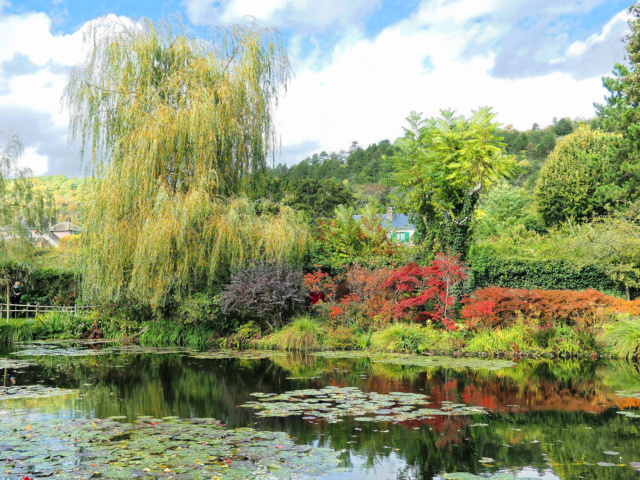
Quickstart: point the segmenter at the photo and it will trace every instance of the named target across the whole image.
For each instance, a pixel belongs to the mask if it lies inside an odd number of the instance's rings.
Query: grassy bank
[[[599,326],[571,326],[561,322],[543,325],[523,319],[505,328],[451,331],[429,325],[395,322],[375,330],[358,328],[354,325],[330,325],[310,315],[299,316],[277,331],[265,332],[254,322],[248,322],[229,335],[221,336],[215,326],[205,323],[181,323],[169,320],[136,322],[125,318],[101,317],[98,313],[82,316],[53,313],[30,320],[13,320],[8,324],[0,323],[0,347],[6,350],[18,343],[38,339],[80,339],[95,336],[121,340],[146,346],[185,346],[194,348],[269,349],[290,351],[341,350],[361,350],[398,353],[522,357],[556,357],[587,358],[602,357],[637,358],[640,351],[640,322],[637,317],[621,316]]]

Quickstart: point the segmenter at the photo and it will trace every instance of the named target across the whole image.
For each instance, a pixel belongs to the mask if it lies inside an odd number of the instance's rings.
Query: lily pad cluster
[[[0,401],[22,398],[40,398],[67,395],[77,393],[77,390],[65,389],[36,384],[32,385],[22,385],[0,386]]]
[[[619,391],[618,391],[614,392],[617,396],[640,399],[640,392]]]
[[[23,349],[12,353],[12,355],[19,356],[31,356],[35,357],[46,356],[54,356],[77,357],[116,354],[191,354],[196,353],[196,350],[183,347],[147,347],[136,345],[125,345],[103,346],[99,348],[88,348],[91,346],[98,346],[94,344],[71,346],[59,343],[40,343],[38,344],[26,344],[19,346]]]
[[[278,352],[262,350],[243,350],[239,351],[229,350],[209,350],[211,351],[199,352],[188,355],[193,358],[210,359],[229,359],[252,360],[258,360],[266,358],[270,358],[276,356],[283,355],[282,353]]]
[[[15,419],[0,423],[0,467],[12,478],[55,478],[60,480],[97,478],[120,479],[142,478],[146,479],[169,478],[176,480],[205,479],[260,479],[305,477],[338,471],[339,454],[332,450],[294,444],[289,436],[281,432],[265,432],[247,428],[227,429],[218,421],[211,419],[156,419],[145,417],[132,424],[121,423],[113,419],[53,420],[27,425],[21,424]]]
[[[442,401],[438,408],[425,406],[430,404],[428,396],[422,394],[402,392],[393,392],[389,394],[366,393],[355,387],[339,387],[329,386],[322,389],[307,389],[286,392],[282,394],[252,393],[259,401],[248,402],[240,406],[258,410],[256,416],[267,417],[281,417],[295,415],[301,415],[308,420],[323,419],[331,423],[343,421],[339,417],[352,416],[357,421],[368,421],[401,422],[411,420],[419,420],[443,416],[482,414],[489,413],[484,408]]]
[[[371,362],[430,368],[468,368],[475,369],[498,370],[517,366],[513,361],[501,359],[482,359],[470,357],[451,357],[437,356],[415,355],[391,354],[370,354],[366,352],[340,351],[329,351],[327,352],[317,352],[312,355],[330,358],[361,358],[366,357],[370,358]]]
[[[29,361],[17,360],[2,358],[0,361],[0,369],[20,369],[36,365],[36,363]]]

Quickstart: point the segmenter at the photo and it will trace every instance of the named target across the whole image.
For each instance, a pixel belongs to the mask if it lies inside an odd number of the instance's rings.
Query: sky
[[[119,21],[158,20],[177,13],[195,34],[205,36],[207,27],[255,21],[260,25],[279,28],[290,55],[294,76],[275,115],[282,146],[276,151],[276,163],[294,164],[315,153],[348,150],[354,140],[364,147],[388,138],[392,142],[402,135],[406,117],[414,110],[428,117],[437,116],[442,109],[452,109],[466,116],[479,107],[491,106],[500,123],[524,130],[536,123],[546,127],[555,118],[593,117],[595,104],[603,101],[607,92],[602,85],[602,77],[609,75],[615,63],[626,61],[622,38],[627,31],[629,0],[168,0],[0,0],[0,146],[5,145],[8,132],[20,136],[26,150],[20,161],[37,175],[58,174],[82,177],[86,166],[81,164],[77,145],[68,141],[69,114],[61,107],[60,99],[72,67],[83,60],[83,34],[89,22],[103,16]]]

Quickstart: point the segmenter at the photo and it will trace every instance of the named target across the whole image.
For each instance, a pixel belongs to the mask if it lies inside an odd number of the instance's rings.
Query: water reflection
[[[33,399],[17,399],[1,403],[1,414],[82,417],[124,416],[132,422],[138,415],[218,418],[233,428],[251,426],[255,428],[285,431],[301,443],[343,450],[344,465],[352,467],[352,472],[334,478],[419,479],[437,478],[445,472],[466,472],[482,475],[506,472],[528,478],[563,479],[593,478],[612,479],[638,478],[638,473],[628,464],[640,461],[640,420],[616,413],[621,409],[639,409],[640,399],[616,396],[617,390],[640,391],[640,374],[637,365],[623,363],[525,361],[512,368],[495,371],[461,368],[429,368],[373,362],[368,358],[346,359],[305,356],[283,356],[260,360],[210,360],[172,354],[164,355],[107,355],[92,357],[41,357],[37,366],[5,370],[5,386],[14,381],[19,385],[45,384],[54,387],[78,389],[78,395]],[[490,415],[439,417],[420,421],[363,423],[347,417],[337,424],[297,417],[257,418],[251,409],[236,407],[251,399],[252,392],[276,393],[304,388],[319,388],[327,386],[355,386],[367,392],[387,393],[401,391],[428,394],[435,405],[448,401],[482,406],[493,411]]]

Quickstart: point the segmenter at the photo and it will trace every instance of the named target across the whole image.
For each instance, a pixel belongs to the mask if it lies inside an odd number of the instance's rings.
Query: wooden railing
[[[22,315],[31,316],[28,314],[36,315],[49,312],[59,312],[77,314],[75,313],[89,311],[99,307],[95,306],[80,306],[76,305],[70,306],[35,305],[21,304],[0,304],[0,318],[6,318],[8,323],[10,317],[18,313]]]

